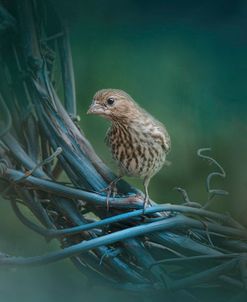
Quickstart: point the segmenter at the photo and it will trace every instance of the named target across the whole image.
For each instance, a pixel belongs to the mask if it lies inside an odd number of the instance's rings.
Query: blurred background
[[[99,155],[116,171],[116,168],[104,143],[105,133],[109,125],[101,117],[85,115],[95,91],[104,88],[117,88],[125,90],[143,107],[166,125],[172,139],[172,150],[168,158],[173,163],[154,177],[150,185],[150,194],[152,199],[160,203],[182,203],[182,197],[173,188],[178,186],[187,190],[191,200],[205,203],[208,197],[205,188],[206,176],[216,168],[196,156],[197,149],[204,147],[212,148],[211,154],[224,168],[227,175],[226,179],[215,179],[212,185],[218,188],[227,190],[230,195],[215,199],[212,208],[218,211],[231,213],[232,216],[247,226],[247,100],[247,2],[243,0],[228,1],[220,0],[197,1],[161,0],[147,1],[135,0],[115,1],[111,0],[87,1],[53,0],[59,12],[69,25],[74,64],[78,105],[78,114],[81,118],[81,126]],[[39,268],[11,270],[0,269],[0,301],[49,301],[89,301],[103,301],[123,300],[136,301],[137,297],[121,292],[91,288],[80,273],[74,267],[68,259],[60,263]],[[42,238],[28,230],[17,221],[7,201],[1,201],[0,209],[1,213],[0,226],[2,230],[0,240],[1,251],[19,255],[31,255],[44,253],[59,247],[56,242],[47,244]],[[141,189],[141,182],[131,179],[126,179]],[[152,297],[146,297],[146,301],[152,301]]]

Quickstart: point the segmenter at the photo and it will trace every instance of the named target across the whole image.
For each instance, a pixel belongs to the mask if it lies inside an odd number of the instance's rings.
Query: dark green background
[[[192,200],[204,203],[207,199],[205,188],[205,178],[214,167],[196,157],[197,148],[211,147],[213,155],[226,170],[227,178],[214,181],[216,188],[223,188],[229,192],[229,196],[217,199],[214,204],[214,209],[230,213],[247,226],[247,162],[246,158],[247,144],[246,102],[247,94],[247,1],[241,1],[129,1],[104,1],[54,0],[61,15],[68,20],[75,71],[78,112],[81,118],[81,126],[97,151],[106,162],[114,168],[110,155],[104,144],[104,137],[108,124],[103,119],[85,114],[94,93],[101,88],[117,88],[125,90],[142,106],[166,125],[172,140],[172,150],[169,156],[172,165],[162,170],[152,181],[150,187],[150,196],[158,202],[182,203],[181,196],[172,189],[179,185],[187,190]],[[96,289],[90,288],[83,277],[68,260],[61,263],[40,268],[9,270],[0,270],[0,301],[35,301],[107,301],[121,300],[137,301],[136,297],[102,288]],[[32,255],[46,252],[50,249],[59,248],[57,243],[48,244],[42,238],[35,235],[20,224],[12,213],[7,201],[2,201],[0,208],[2,213],[0,222],[1,232],[0,242],[1,250],[15,255]],[[128,180],[141,188],[141,182],[130,179]],[[147,302],[153,300],[146,297]]]

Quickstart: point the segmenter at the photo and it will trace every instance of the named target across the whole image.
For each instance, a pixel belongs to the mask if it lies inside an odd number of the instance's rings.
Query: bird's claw
[[[145,214],[146,207],[147,208],[151,206],[151,203],[149,197],[145,197],[144,199],[143,206],[143,214]]]
[[[107,210],[108,212],[109,210],[109,199],[112,195],[113,199],[115,197],[117,193],[117,189],[116,184],[119,179],[118,177],[116,180],[111,181],[109,185],[105,188],[100,191],[101,192],[107,192],[106,200]]]

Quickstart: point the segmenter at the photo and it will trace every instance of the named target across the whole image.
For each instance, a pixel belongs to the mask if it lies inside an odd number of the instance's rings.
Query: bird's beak
[[[102,110],[101,106],[97,103],[95,102],[97,101],[93,100],[92,103],[89,108],[87,112],[87,114],[99,114],[103,111]]]

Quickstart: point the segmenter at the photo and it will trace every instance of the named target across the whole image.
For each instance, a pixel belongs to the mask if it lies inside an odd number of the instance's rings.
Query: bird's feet
[[[109,185],[105,188],[99,191],[100,193],[104,192],[108,192],[106,193],[109,194],[110,197],[112,194],[113,198],[117,193],[116,181],[114,180],[112,181],[111,181]]]
[[[149,207],[152,206],[150,199],[148,195],[145,195],[143,205],[143,214],[145,214],[146,207],[147,208]]]
[[[116,195],[117,193],[117,185],[116,187],[117,182],[121,179],[121,177],[117,177],[117,178],[110,182],[110,184],[105,188],[99,191],[101,192],[105,192],[107,193],[106,200],[107,207],[107,211],[109,211],[109,199],[112,195],[113,199]]]

